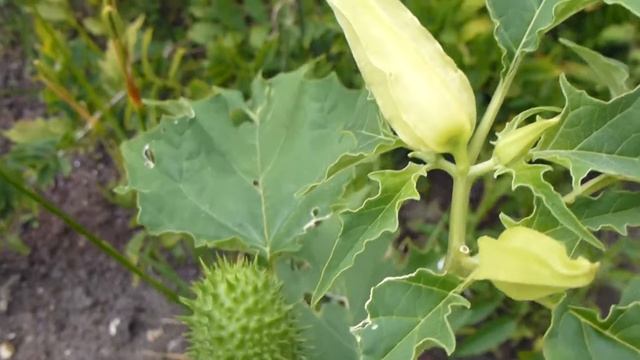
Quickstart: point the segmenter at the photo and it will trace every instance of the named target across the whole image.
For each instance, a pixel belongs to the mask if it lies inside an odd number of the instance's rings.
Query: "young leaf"
[[[449,355],[455,350],[455,337],[447,318],[455,307],[469,307],[469,302],[455,291],[461,280],[451,275],[439,275],[425,269],[420,269],[412,274],[399,277],[389,277],[372,289],[370,298],[366,306],[368,318],[352,329],[358,340],[362,354],[362,359],[391,360],[403,360],[414,359],[424,350],[433,345],[443,347]]]
[[[629,70],[627,65],[616,60],[606,57],[595,51],[577,44],[566,39],[560,39],[561,43],[568,47],[587,63],[593,71],[594,76],[599,83],[608,87],[612,96],[615,97],[623,94],[629,91],[629,87],[625,84],[629,77]]]
[[[544,342],[544,354],[546,359],[551,360],[582,359],[613,359],[617,360],[636,359],[640,358],[640,305],[640,300],[625,306],[613,306],[605,319],[601,319],[597,310],[579,307],[569,306],[565,300],[554,309],[551,326],[545,335]]]
[[[625,7],[630,11],[635,14],[635,15],[640,17],[640,3],[636,0],[604,0],[605,3],[610,4],[617,4]]]
[[[330,211],[330,206],[340,194],[345,183],[345,177],[339,177],[303,196],[297,196],[296,192],[323,177],[327,168],[341,156],[362,145],[357,142],[357,137],[349,128],[373,134],[380,133],[378,114],[374,102],[367,100],[366,92],[345,89],[334,75],[318,80],[305,79],[305,68],[267,80],[258,79],[254,82],[251,101],[245,102],[239,92],[221,89],[219,96],[192,103],[193,116],[166,119],[157,127],[123,144],[122,148],[130,189],[138,191],[139,221],[153,233],[180,232],[191,234],[199,246],[239,241],[243,246],[269,257],[279,252],[294,251],[298,248],[296,238]]]
[[[512,166],[513,167],[503,169],[500,173],[510,173],[513,177],[512,185],[513,189],[524,186],[530,189],[536,198],[540,199],[543,204],[556,219],[564,226],[578,237],[573,241],[566,243],[570,256],[577,254],[579,247],[583,241],[595,248],[600,250],[604,250],[604,246],[580,221],[567,207],[562,198],[544,178],[544,173],[552,168],[546,165],[532,165],[521,162]]]
[[[538,48],[541,34],[545,33],[575,13],[581,10],[590,4],[597,2],[596,0],[538,0],[524,1],[502,0],[487,0],[487,6],[495,25],[494,35],[503,52],[503,65],[505,70],[509,68],[516,58],[525,53],[533,52]]]
[[[586,92],[577,90],[562,76],[561,86],[567,102],[560,125],[544,135],[537,149],[533,151],[534,158],[548,160],[569,168],[572,174],[574,187],[578,186],[582,179],[592,170],[633,180],[640,181],[640,122],[636,120],[640,115],[640,87],[625,95],[606,102],[590,97]]]
[[[329,289],[337,277],[343,272],[353,266],[355,257],[364,250],[367,243],[378,238],[382,233],[395,231],[398,227],[398,212],[402,203],[410,199],[419,199],[419,194],[416,189],[416,183],[418,178],[427,174],[424,166],[412,163],[400,171],[381,171],[373,173],[369,177],[379,183],[379,191],[376,196],[367,200],[362,207],[354,211],[347,211],[341,215],[343,222],[343,229],[333,248],[330,256],[324,266],[322,273],[312,297],[312,303],[315,304]]]

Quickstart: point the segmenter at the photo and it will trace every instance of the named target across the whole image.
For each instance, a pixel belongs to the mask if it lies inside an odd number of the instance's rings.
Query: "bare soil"
[[[23,228],[21,238],[32,248],[28,257],[0,251],[0,301],[5,301],[7,306],[4,310],[0,306],[0,342],[16,348],[11,360],[164,359],[169,353],[178,354],[184,352],[185,342],[182,336],[184,329],[176,319],[182,309],[170,303],[152,289],[142,284],[135,286],[131,274],[65,226],[62,222],[43,211],[34,225]],[[103,195],[107,185],[117,177],[110,160],[99,151],[94,153],[74,156],[72,173],[66,178],[59,177],[45,196],[69,213],[79,222],[120,249],[126,244],[132,233],[130,226],[131,212],[109,203]],[[0,54],[0,105],[0,130],[6,129],[19,119],[42,116],[43,106],[36,97],[38,86],[31,81],[19,52],[5,53]],[[0,154],[8,148],[0,139]]]

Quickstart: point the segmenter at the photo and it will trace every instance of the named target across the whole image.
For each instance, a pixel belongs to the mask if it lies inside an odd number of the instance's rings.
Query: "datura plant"
[[[640,166],[640,88],[631,89],[625,64],[565,40],[613,96],[609,99],[593,98],[561,74],[558,84],[564,96],[564,109],[545,104],[508,115],[502,106],[526,56],[537,50],[544,35],[573,15],[589,8],[587,16],[607,6],[621,6],[640,16],[640,8],[636,0],[486,0],[486,7],[495,27],[495,37],[503,53],[499,84],[487,104],[429,31],[399,0],[326,0],[346,38],[367,88],[358,90],[344,88],[335,75],[314,79],[309,66],[268,79],[257,76],[248,97],[236,90],[217,89],[214,96],[196,101],[184,99],[152,103],[167,114],[160,123],[121,146],[128,178],[126,189],[138,192],[139,222],[152,233],[183,233],[191,236],[196,246],[221,251],[219,256],[247,259],[236,264],[230,260],[205,265],[203,280],[193,283],[193,294],[183,300],[191,312],[186,316],[193,359],[414,359],[436,347],[455,358],[485,353],[510,340],[520,351],[504,358],[589,359],[640,359],[640,281],[628,273],[638,268],[631,253],[621,252],[640,220]],[[427,198],[427,191],[416,183],[432,172],[445,172],[453,181],[449,213],[423,223],[427,239],[408,236],[400,229],[399,211],[404,203]],[[612,288],[621,293],[620,302],[597,307],[595,299],[607,274],[618,274]],[[399,167],[385,154],[393,151],[395,156],[409,154]],[[479,1],[462,1],[464,7]]]

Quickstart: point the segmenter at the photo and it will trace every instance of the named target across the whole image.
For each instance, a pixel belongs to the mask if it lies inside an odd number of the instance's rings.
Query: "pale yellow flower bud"
[[[414,150],[441,153],[457,151],[468,142],[475,126],[476,116],[475,96],[468,80],[435,39],[399,0],[327,0],[344,32],[354,57],[368,88],[373,94],[383,115],[402,140]]]
[[[542,120],[508,132],[500,136],[496,143],[493,156],[499,164],[506,166],[510,163],[526,156],[531,147],[538,141],[545,131],[559,122],[559,117],[548,120]]]
[[[567,255],[565,247],[558,241],[544,234],[532,229],[520,226],[516,226],[505,230],[497,240],[486,236],[482,237],[478,240],[479,251],[478,256],[478,266],[470,276],[477,280],[490,280],[494,285],[508,296],[516,300],[537,300],[556,293],[560,293],[570,288],[575,288],[588,285],[595,277],[599,264],[593,263],[582,257],[573,260]]]

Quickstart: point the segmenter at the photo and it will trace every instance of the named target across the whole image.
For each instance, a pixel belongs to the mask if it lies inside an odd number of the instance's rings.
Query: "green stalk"
[[[473,136],[469,145],[469,163],[475,163],[486,141],[488,135],[492,128],[493,124],[513,82],[521,61],[521,56],[516,56],[510,66],[505,76],[500,81],[488,106]]]
[[[495,164],[493,160],[489,160],[471,167],[476,161],[486,141],[488,135],[509,91],[521,62],[521,57],[516,55],[506,74],[500,81],[488,106],[467,148],[459,150],[454,154],[456,171],[452,174],[453,182],[449,236],[449,242],[444,267],[445,272],[451,272],[463,275],[471,270],[475,266],[469,257],[466,242],[466,235],[467,219],[469,210],[470,190],[474,180],[478,177],[493,170]]]
[[[566,204],[570,204],[574,203],[578,196],[586,196],[590,195],[611,185],[619,181],[619,178],[606,174],[601,174],[576,188],[572,191],[564,196],[563,200]]]
[[[143,271],[135,265],[108,242],[96,236],[83,226],[78,223],[62,210],[38,194],[26,188],[20,180],[15,179],[10,176],[0,167],[0,177],[13,186],[22,193],[33,200],[59,219],[76,232],[83,236],[104,253],[113,259],[129,271],[136,275],[141,279],[146,282],[169,300],[177,304],[181,304],[178,295],[159,281]]]
[[[453,175],[453,187],[450,216],[448,249],[446,254],[444,268],[445,272],[449,272],[460,273],[464,268],[464,264],[467,254],[461,250],[466,246],[466,228],[469,205],[469,199],[472,182],[469,173],[469,163],[465,149],[464,149],[455,156],[456,164],[456,171]]]

